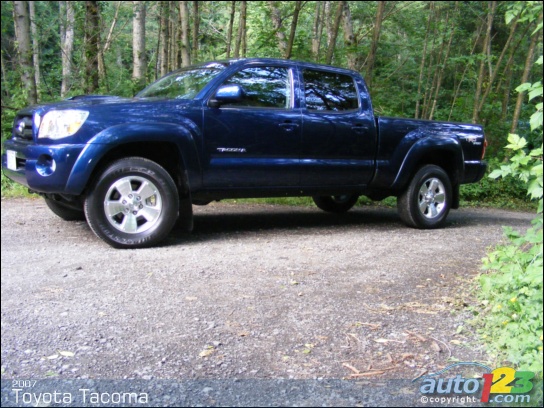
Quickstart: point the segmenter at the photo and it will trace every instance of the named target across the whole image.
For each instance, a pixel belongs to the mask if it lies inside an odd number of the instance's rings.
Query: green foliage
[[[498,247],[484,259],[484,270],[491,271],[480,277],[481,292],[479,296],[486,308],[480,316],[480,322],[484,332],[483,336],[490,349],[522,369],[537,372],[542,379],[543,287],[543,261],[542,216],[533,221],[533,226],[524,235],[509,228],[504,228],[509,244]]]
[[[537,214],[530,227],[524,234],[505,227],[505,233],[509,243],[498,247],[485,258],[483,268],[489,272],[480,277],[481,291],[478,296],[487,307],[479,320],[489,347],[501,357],[525,370],[534,371],[542,380],[543,374],[542,346],[543,338],[543,186],[542,102],[535,104],[536,111],[530,118],[531,130],[539,130],[539,137],[535,147],[531,148],[526,139],[516,134],[509,134],[507,148],[513,155],[508,164],[501,165],[490,174],[491,178],[515,177],[523,182],[531,199],[538,202]],[[524,84],[517,88],[518,92],[529,91],[529,100],[542,100],[542,81],[532,84]],[[536,63],[542,66],[542,56]]]
[[[25,197],[36,196],[30,193],[29,193],[27,188],[10,180],[2,173],[1,176],[1,194],[3,198],[18,197]]]
[[[490,177],[503,177],[513,175],[525,183],[529,195],[539,202],[537,216],[525,234],[506,228],[505,233],[509,243],[498,247],[484,259],[484,270],[490,271],[480,277],[481,291],[478,296],[488,307],[482,317],[481,324],[490,348],[521,368],[537,372],[542,377],[543,281],[543,237],[542,196],[542,146],[527,153],[522,149],[526,146],[526,141],[516,135],[510,135],[508,148],[516,153],[508,164],[492,172]]]
[[[535,204],[528,199],[527,194],[526,185],[520,179],[512,177],[501,178],[494,180],[489,177],[485,177],[477,183],[465,184],[461,186],[461,207],[472,206],[490,206],[498,208],[503,208],[520,210],[532,210],[536,208]],[[490,172],[502,165],[502,162],[494,158],[488,161]]]

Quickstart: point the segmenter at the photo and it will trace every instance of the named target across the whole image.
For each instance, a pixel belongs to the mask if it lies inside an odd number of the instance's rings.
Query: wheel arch
[[[406,189],[412,178],[417,172],[421,168],[426,165],[435,165],[441,168],[447,173],[452,185],[452,204],[451,208],[459,208],[459,186],[464,174],[464,160],[462,147],[459,141],[449,135],[436,135],[422,139],[413,145],[408,152],[398,171],[392,186],[392,190],[400,193]]]
[[[111,162],[124,157],[142,157],[156,162],[166,169],[175,181],[181,192],[188,194],[191,187],[197,187],[201,181],[201,167],[195,139],[190,131],[184,127],[170,124],[127,124],[109,128],[95,136],[87,145],[79,156],[70,174],[65,190],[68,194],[77,195],[85,194],[89,187],[96,178]]]

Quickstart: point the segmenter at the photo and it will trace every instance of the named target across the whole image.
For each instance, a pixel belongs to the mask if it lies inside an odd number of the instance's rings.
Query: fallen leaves
[[[377,339],[373,339],[374,342],[379,343],[386,343],[393,342],[403,344],[406,342],[396,340],[380,338]]]
[[[210,357],[216,350],[215,350],[214,346],[207,346],[205,350],[204,350],[199,353],[199,357],[204,358]]]
[[[74,357],[75,355],[76,354],[70,351],[58,350],[56,350],[58,351],[54,354],[44,357],[45,359],[52,360],[56,359],[62,356],[63,357]]]

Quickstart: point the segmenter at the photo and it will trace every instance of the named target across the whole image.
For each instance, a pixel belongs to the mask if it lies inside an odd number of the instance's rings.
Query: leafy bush
[[[481,293],[480,297],[487,308],[482,316],[484,338],[493,352],[498,352],[499,356],[524,369],[538,373],[541,379],[543,369],[542,358],[543,285],[542,229],[542,216],[535,220],[534,225],[525,235],[508,228],[504,229],[510,244],[498,247],[484,259],[484,269],[493,272],[480,276]]]
[[[508,138],[509,143],[506,147],[514,154],[509,163],[501,166],[490,174],[491,178],[514,176],[526,185],[527,194],[534,200],[538,201],[537,217],[532,222],[533,226],[524,234],[505,227],[506,237],[510,243],[498,247],[485,258],[483,269],[489,272],[480,277],[481,290],[479,296],[486,308],[479,320],[487,343],[491,350],[522,369],[536,372],[541,380],[543,376],[542,344],[543,340],[543,189],[542,101],[536,105],[536,112],[531,116],[531,130],[540,129],[539,147],[531,149],[526,139],[512,133]],[[529,100],[542,97],[542,82],[531,85],[526,83],[518,87],[518,91],[529,90]],[[542,56],[537,63],[542,64]]]
[[[507,177],[494,180],[489,177],[485,177],[477,183],[465,184],[461,186],[461,206],[478,206],[487,205],[500,208],[520,209],[529,209],[535,206],[527,196],[527,188],[524,182],[518,178],[512,177]],[[488,164],[490,172],[500,167],[501,163],[496,159],[491,159]]]

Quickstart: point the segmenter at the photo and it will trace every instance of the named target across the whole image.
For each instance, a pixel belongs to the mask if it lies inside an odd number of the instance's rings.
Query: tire
[[[138,248],[155,246],[165,238],[176,224],[179,208],[179,197],[175,183],[169,173],[162,167],[156,163],[147,159],[135,157],[121,159],[112,163],[100,176],[85,201],[84,209],[89,226],[97,236],[113,247],[118,248]]]
[[[313,200],[317,207],[324,211],[334,213],[344,213],[348,211],[355,205],[358,200],[359,196],[355,194],[351,195],[346,193],[345,195],[327,196],[316,196],[312,197]]]
[[[68,206],[58,201],[48,198],[44,198],[45,202],[49,209],[56,215],[62,219],[66,221],[85,221],[85,214],[83,209],[79,210]]]
[[[400,217],[405,224],[413,228],[426,229],[433,229],[443,227],[451,207],[452,201],[452,189],[451,182],[448,175],[441,167],[434,165],[425,165],[415,174],[407,189],[399,197],[397,202],[398,212]]]

